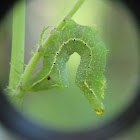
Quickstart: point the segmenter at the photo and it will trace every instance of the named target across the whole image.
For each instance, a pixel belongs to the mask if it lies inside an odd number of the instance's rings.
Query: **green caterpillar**
[[[36,92],[36,91],[47,90],[53,88],[60,88],[67,87],[68,85],[66,69],[66,63],[71,55],[75,52],[77,52],[81,57],[80,65],[79,66],[77,71],[76,82],[77,86],[83,91],[85,96],[91,105],[96,110],[94,111],[98,114],[102,114],[104,111],[104,106],[102,102],[103,97],[104,99],[104,94],[106,85],[106,81],[104,76],[103,74],[105,70],[106,60],[106,48],[104,44],[100,39],[98,35],[98,30],[97,32],[96,27],[92,27],[84,26],[78,24],[74,21],[70,19],[65,21],[66,23],[64,28],[60,31],[57,31],[55,28],[51,33],[51,41],[49,45],[45,47],[43,47],[39,50],[41,54],[43,57],[43,66],[41,70],[35,75],[23,86],[25,90]]]

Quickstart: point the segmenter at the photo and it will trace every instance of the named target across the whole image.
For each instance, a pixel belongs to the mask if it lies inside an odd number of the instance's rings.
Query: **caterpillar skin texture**
[[[52,37],[51,39],[51,43],[47,46],[46,47],[41,49],[40,52],[44,59],[43,60],[43,66],[41,70],[27,82],[27,85],[31,88],[29,88],[25,86],[29,91],[34,91],[34,92],[43,90],[47,90],[53,88],[60,88],[67,87],[68,85],[66,69],[66,63],[69,59],[70,55],[71,55],[75,52],[77,52],[81,57],[80,65],[79,66],[77,72],[76,79],[76,83],[77,85],[83,92],[85,96],[91,105],[96,110],[94,111],[98,114],[102,114],[104,111],[104,106],[102,102],[102,100],[104,97],[104,93],[106,85],[106,81],[104,76],[103,74],[105,70],[106,60],[106,48],[104,44],[100,39],[98,35],[98,33],[95,27],[82,26],[78,24],[77,24],[72,20],[66,20],[66,24],[62,31],[57,31],[55,28],[51,33]]]

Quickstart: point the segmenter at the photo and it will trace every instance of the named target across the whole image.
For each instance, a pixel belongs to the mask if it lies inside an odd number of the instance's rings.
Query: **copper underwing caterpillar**
[[[57,31],[55,28],[51,33],[51,40],[49,45],[48,46],[39,48],[39,54],[40,52],[43,58],[43,65],[42,69],[27,82],[23,86],[24,89],[30,91],[36,92],[37,91],[47,90],[53,88],[62,88],[67,87],[68,83],[67,78],[66,67],[66,63],[71,55],[75,52],[77,52],[81,57],[80,65],[79,66],[77,72],[76,79],[76,83],[77,85],[83,92],[85,96],[97,114],[102,114],[104,111],[104,106],[102,102],[103,97],[104,99],[104,95],[106,84],[106,80],[104,74],[106,63],[106,48],[104,44],[101,40],[98,34],[98,32],[95,26],[84,26],[77,24],[74,20],[70,19],[68,19],[64,22],[66,22],[65,26],[61,31]]]

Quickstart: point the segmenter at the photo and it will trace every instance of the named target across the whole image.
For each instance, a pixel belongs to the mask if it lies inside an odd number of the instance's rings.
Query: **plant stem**
[[[69,16],[70,17],[72,17],[81,6],[85,1],[86,0],[78,0],[76,4],[74,6],[69,12],[67,16],[65,17]],[[65,21],[63,19],[58,26],[57,25],[56,30],[61,30],[64,26],[65,25]]]
[[[20,3],[18,3],[14,6],[13,11],[13,18],[12,37],[12,41],[11,58],[10,72],[9,81],[9,88],[14,89],[15,89],[19,82],[21,77],[19,76],[21,76],[23,72],[24,54],[24,46],[25,30],[25,2],[24,0]]]
[[[24,83],[28,80],[29,80],[31,75],[32,75],[32,71],[33,72],[35,67],[39,60],[41,56],[39,52],[37,50],[36,52],[31,59],[29,63],[26,67],[25,71],[22,77],[21,82]]]
[[[34,55],[29,62],[22,77],[21,82],[24,83],[28,80],[29,80],[35,68],[35,67],[39,60],[41,56],[39,52],[37,51],[39,50],[37,50]],[[72,17],[81,6],[84,2],[86,0],[78,0],[76,4],[74,6],[70,11],[68,14],[60,23],[56,28],[57,30],[61,30],[65,25],[65,19],[67,16]],[[51,39],[51,35],[50,35],[47,40],[46,40],[42,46],[44,47],[48,45],[50,43]]]
[[[78,0],[76,4],[74,6],[69,12],[65,18],[60,22],[56,28],[56,30],[60,31],[65,25],[65,20],[68,16],[71,17],[72,17],[81,6],[85,1],[86,0]],[[50,42],[51,36],[51,34],[45,42],[44,41],[43,47],[47,46]]]

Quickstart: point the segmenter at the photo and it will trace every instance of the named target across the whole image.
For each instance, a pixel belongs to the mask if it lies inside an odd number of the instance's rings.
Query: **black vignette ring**
[[[76,140],[80,139],[81,140],[86,140],[87,138],[90,140],[94,140],[92,139],[99,140],[107,140],[112,137],[119,133],[121,133],[125,130],[133,126],[140,118],[140,87],[137,92],[137,96],[134,100],[132,104],[117,118],[111,122],[100,128],[91,130],[86,132],[85,131],[81,132],[71,133],[60,133],[53,130],[48,129],[50,128],[45,128],[34,123],[24,117],[16,111],[13,107],[8,101],[4,95],[2,89],[0,91],[0,120],[1,124],[11,131],[13,133],[18,135],[22,138],[24,138],[28,140],[59,140],[59,139],[63,140],[67,139],[72,140]],[[140,30],[140,18],[139,5],[137,1],[135,0],[122,0],[122,1],[131,11],[135,17],[137,21]],[[2,20],[6,13],[14,4],[17,0],[8,0],[8,5],[6,4],[1,4],[0,7],[0,20]],[[16,119],[17,124],[16,126],[14,122]],[[129,114],[134,114],[132,115]]]

